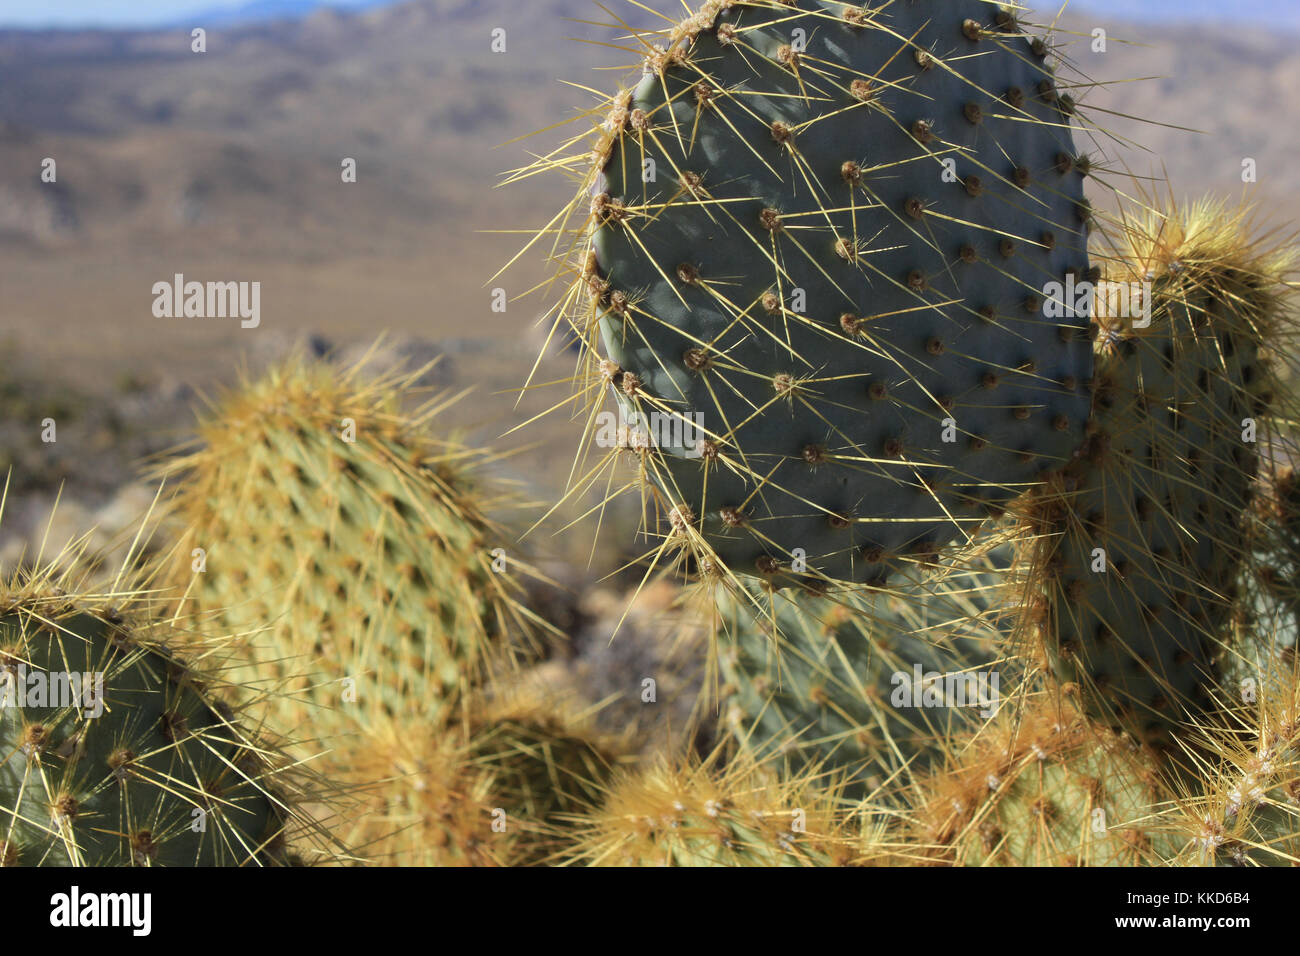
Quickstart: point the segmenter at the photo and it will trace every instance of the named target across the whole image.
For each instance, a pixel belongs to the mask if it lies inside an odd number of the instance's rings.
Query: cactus
[[[1025,603],[1029,632],[1040,636],[1059,680],[1082,685],[1089,714],[1160,748],[1173,748],[1173,733],[1210,708],[1213,689],[1222,677],[1238,578],[1252,558],[1244,528],[1259,458],[1256,448],[1267,439],[1280,392],[1260,350],[1279,331],[1277,258],[1261,254],[1246,240],[1242,215],[1230,216],[1219,206],[1203,205],[1156,215],[1133,226],[1108,279],[1126,290],[1153,281],[1149,317],[1107,314],[1105,297],[1097,303],[1097,363],[1090,437],[1060,481],[1032,496],[1022,543],[1029,577],[1042,588]]]
[[[945,573],[884,592],[849,593],[827,596],[780,590],[722,598],[718,606],[721,675],[725,681],[730,731],[745,747],[761,754],[774,749],[797,752],[796,764],[850,770],[868,782],[887,778],[901,765],[924,766],[944,738],[969,724],[969,708],[997,708],[998,685],[988,685],[987,676],[999,653],[998,598],[1004,587],[993,571],[1008,569],[1004,549],[971,564],[982,571],[948,568]],[[952,688],[962,699],[950,701],[944,697],[950,679],[961,681]],[[926,707],[927,687],[935,699]],[[922,673],[921,684],[914,679],[917,667]],[[981,675],[987,679],[979,693]]]
[[[1151,809],[1162,797],[1159,779],[1150,762],[1103,729],[1090,725],[1070,704],[1039,697],[1021,711],[1009,707],[996,720],[965,741],[956,738],[952,764],[917,784],[903,858],[909,862],[1020,866],[1137,865],[1157,862],[1170,852],[1166,841],[1152,829]]]
[[[546,862],[562,843],[567,826],[563,816],[591,803],[621,760],[621,742],[592,730],[590,715],[575,711],[565,702],[511,689],[489,696],[474,693],[466,723],[411,722],[377,714],[367,719],[363,732],[349,739],[323,760],[332,777],[361,800],[361,810],[347,821],[340,838],[366,859],[386,866],[524,866]]]
[[[1088,272],[1087,232],[1092,219],[1081,189],[1089,164],[1071,144],[1075,102],[1053,77],[1046,42],[1022,34],[1015,16],[980,0],[859,6],[803,0],[711,1],[671,31],[646,59],[641,83],[613,98],[580,195],[588,223],[574,250],[579,281],[561,311],[589,354],[587,389],[608,387],[629,426],[621,440],[638,454],[681,543],[700,561],[763,578],[878,582],[968,530],[1067,460],[1083,435],[1091,357],[1080,318],[1049,316],[1045,284]],[[577,205],[556,221],[582,217]]]
[[[1161,815],[1161,822],[1180,843],[1181,851],[1174,861],[1178,865],[1271,866],[1300,866],[1300,683],[1293,652],[1273,660],[1271,667],[1261,673],[1256,697],[1236,709],[1234,720],[1219,728],[1201,728],[1196,736],[1208,758],[1202,758],[1200,779],[1183,785],[1184,796]]]
[[[188,530],[169,579],[200,609],[221,608],[226,628],[248,636],[233,675],[247,685],[273,689],[271,715],[283,726],[315,725],[325,731],[352,726],[332,716],[376,707],[389,716],[439,713],[458,703],[494,654],[507,655],[529,634],[534,617],[519,601],[513,574],[494,573],[493,562],[506,560],[504,533],[485,515],[502,500],[481,472],[493,454],[427,435],[449,402],[440,395],[413,412],[403,412],[399,399],[423,371],[364,379],[364,361],[343,373],[327,364],[294,359],[231,395],[200,424],[201,450],[162,466],[162,474],[184,476],[173,508]],[[511,560],[510,572],[527,571],[527,566]]]
[[[1261,472],[1244,532],[1252,559],[1242,568],[1240,598],[1234,611],[1234,638],[1222,668],[1224,685],[1241,691],[1269,670],[1270,661],[1281,651],[1295,651],[1300,633],[1300,484],[1287,446],[1295,440],[1290,435],[1262,453]]]
[[[0,693],[8,697],[0,711],[0,737],[5,756],[0,763],[0,863],[21,866],[259,866],[318,861],[328,845],[299,807],[322,796],[302,787],[306,778],[273,749],[243,728],[229,704],[220,698],[221,678],[177,654],[172,647],[182,644],[199,660],[222,643],[190,635],[175,622],[158,623],[149,592],[122,585],[102,594],[82,589],[71,571],[46,569],[0,583]]]
[[[834,783],[814,773],[782,778],[769,766],[743,757],[722,767],[717,750],[706,759],[666,759],[648,768],[621,774],[610,784],[604,803],[581,817],[565,862],[597,866],[805,866],[866,865],[883,853],[878,843],[883,831],[869,816],[863,825],[844,811]]]

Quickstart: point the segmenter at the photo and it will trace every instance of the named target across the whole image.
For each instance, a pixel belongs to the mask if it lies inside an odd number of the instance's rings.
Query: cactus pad
[[[1066,461],[1083,434],[1091,360],[1084,320],[1044,295],[1049,283],[1088,273],[1088,211],[1081,188],[1087,165],[1072,144],[1073,99],[1056,85],[1043,41],[1026,37],[1013,17],[977,0],[883,4],[873,9],[819,1],[710,2],[670,33],[646,61],[641,83],[612,102],[591,175],[589,230],[579,267],[591,304],[569,319],[589,348],[593,381],[604,383],[645,439],[633,443],[674,522],[691,526],[694,549],[737,573],[764,575],[796,563],[807,577],[872,583],[969,529]]]
[[[290,862],[286,841],[294,815],[272,753],[241,729],[229,707],[208,694],[216,678],[185,665],[160,638],[165,630],[122,608],[132,595],[116,593],[112,599],[67,594],[42,582],[0,589],[0,692],[19,695],[0,709],[0,736],[5,756],[0,765],[0,856],[6,866],[183,866],[270,865]],[[83,682],[80,695],[69,696],[73,675]]]

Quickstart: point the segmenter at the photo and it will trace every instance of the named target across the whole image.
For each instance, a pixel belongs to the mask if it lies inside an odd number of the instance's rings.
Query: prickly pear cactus
[[[1083,720],[1072,708],[1048,701],[1034,701],[1022,714],[1010,709],[970,739],[954,738],[954,764],[919,783],[905,856],[913,862],[928,861],[959,865],[1060,866],[1132,866],[1158,862],[1169,852],[1168,841],[1150,828],[1151,808],[1162,796],[1158,779],[1150,764],[1117,738]]]
[[[1061,481],[1034,499],[1026,541],[1030,580],[1043,582],[1043,597],[1032,596],[1025,607],[1034,630],[1043,636],[1053,668],[1060,680],[1080,685],[1090,714],[1159,747],[1172,746],[1172,734],[1208,706],[1219,677],[1240,574],[1251,550],[1243,529],[1275,395],[1274,382],[1260,356],[1273,324],[1271,290],[1276,283],[1248,254],[1243,236],[1230,243],[1235,224],[1204,208],[1178,211],[1165,220],[1132,230],[1131,245],[1108,281],[1130,298],[1129,309],[1113,308],[1117,295],[1098,302],[1094,411],[1086,444]],[[1132,306],[1146,296],[1149,309]]]
[[[589,234],[579,255],[591,305],[569,319],[591,350],[593,379],[608,386],[640,441],[646,472],[693,552],[734,572],[774,577],[798,564],[797,577],[876,582],[973,526],[1068,459],[1084,434],[1091,360],[1084,319],[1045,292],[1051,283],[1087,274],[1090,213],[1081,188],[1089,167],[1072,142],[1073,101],[1053,76],[1047,45],[1022,33],[1014,17],[981,0],[850,5],[813,0],[733,2],[705,2],[647,58],[641,83],[613,100],[591,175]]]
[[[514,578],[523,566],[510,560],[505,536],[485,514],[502,500],[479,471],[492,455],[430,434],[445,398],[404,413],[399,400],[418,375],[366,378],[360,365],[344,372],[327,364],[291,361],[231,395],[200,424],[201,450],[166,467],[165,473],[182,475],[175,511],[187,530],[180,561],[171,569],[171,581],[199,610],[220,609],[226,628],[246,636],[234,679],[272,692],[267,703],[278,724],[329,729],[333,713],[377,708],[389,715],[437,711],[456,702],[481,675],[489,653],[507,654],[529,634],[529,613],[518,601]]]
[[[111,598],[65,592],[47,579],[0,585],[0,693],[8,697],[0,711],[0,858],[6,866],[204,866],[275,865],[290,862],[286,841],[295,813],[283,769],[270,751],[241,728],[230,708],[208,694],[217,677],[189,667],[161,641],[164,630],[123,605],[144,602],[140,595],[118,592]]]
[[[887,592],[849,592],[829,597],[790,590],[756,591],[743,597],[725,596],[719,605],[720,668],[727,700],[727,723],[732,736],[755,753],[785,752],[796,766],[833,767],[880,781],[906,763],[919,770],[949,734],[964,731],[997,710],[1002,668],[995,665],[999,654],[999,598],[1004,592],[992,569],[1008,570],[1009,561],[1004,548],[995,559],[983,558],[978,563],[982,570],[947,568],[948,573]]]
[[[360,811],[340,821],[340,839],[372,864],[392,866],[526,866],[547,862],[563,843],[569,828],[563,816],[592,805],[622,757],[617,742],[552,700],[544,703],[511,695],[490,701],[475,694],[468,723],[395,720],[379,714],[367,720],[362,733],[348,739],[323,759],[322,766],[344,789],[359,798]]]
[[[572,817],[596,805],[614,772],[627,761],[625,739],[596,729],[598,706],[581,710],[572,701],[517,684],[479,699],[470,719],[471,736],[468,750],[476,764],[493,773],[493,795],[507,830],[515,836],[514,865],[532,865],[550,861],[572,837]]]
[[[576,838],[569,854],[569,862],[598,866],[813,866],[864,865],[879,857],[875,830],[856,821],[850,823],[831,782],[810,774],[781,777],[766,766],[742,758],[722,768],[713,758],[701,762],[664,762],[639,771],[620,775],[610,786],[604,803],[578,820]]]

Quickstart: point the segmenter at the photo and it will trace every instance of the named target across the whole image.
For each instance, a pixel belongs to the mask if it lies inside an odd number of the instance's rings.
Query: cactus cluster
[[[518,174],[560,167],[581,181],[580,193],[547,228],[568,283],[547,348],[566,336],[578,344],[577,407],[587,416],[581,460],[595,443],[610,453],[569,488],[574,497],[602,483],[643,492],[643,531],[655,542],[637,595],[679,595],[671,614],[656,602],[600,616],[646,636],[645,616],[681,631],[675,650],[707,648],[704,687],[687,727],[663,727],[661,751],[637,754],[630,712],[522,677],[519,662],[545,667],[544,615],[529,606],[539,573],[502,511],[514,498],[490,473],[497,458],[447,428],[448,395],[412,400],[421,374],[294,358],[239,386],[201,416],[196,447],[154,467],[175,491],[164,528],[174,543],[137,579],[96,590],[67,559],[0,580],[0,693],[41,688],[0,711],[0,865],[253,865],[315,863],[454,866],[1256,865],[1300,862],[1300,715],[1294,655],[1300,611],[1300,502],[1289,345],[1298,326],[1287,294],[1291,255],[1225,206],[1129,200],[1105,218],[1084,199],[1085,178],[1105,171],[1074,144],[1090,123],[1051,51],[1010,5],[964,0],[854,4],[824,0],[710,0],[646,43],[640,79],[589,113],[598,126]],[[628,672],[624,705],[654,703],[655,676]]]
[[[541,236],[568,236],[560,272],[571,280],[548,339],[576,341],[582,358],[573,382],[587,421],[580,462],[598,445],[610,453],[570,485],[575,497],[600,485],[641,489],[645,532],[660,541],[650,563],[686,580],[714,639],[716,713],[724,750],[740,768],[764,758],[788,781],[824,776],[883,815],[891,863],[1164,865],[1185,859],[1169,808],[1211,784],[1216,725],[1296,637],[1295,456],[1288,241],[1262,237],[1247,212],[1208,202],[1178,205],[1110,186],[1103,164],[1074,147],[1076,135],[1096,131],[1051,50],[1011,5],[971,2],[862,5],[801,0],[720,0],[644,41],[641,79],[586,113],[599,127],[515,175],[560,168],[582,183],[578,196]],[[683,771],[659,769],[616,788],[591,824],[600,859],[691,861],[698,843],[672,837],[708,833],[684,797],[663,813],[649,796],[683,791]],[[981,719],[941,698],[933,710],[905,711],[889,692],[916,666],[941,674],[998,673],[1003,692]],[[1286,844],[1289,819],[1276,798],[1254,820],[1256,848]],[[1119,212],[1095,215],[1082,190],[1089,175],[1109,188]],[[709,769],[715,785],[732,771],[725,762]],[[638,480],[615,477],[629,459]]]

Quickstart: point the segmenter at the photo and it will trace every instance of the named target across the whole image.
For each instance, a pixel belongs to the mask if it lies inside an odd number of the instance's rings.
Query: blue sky
[[[219,10],[235,10],[248,5],[251,0],[35,0],[0,0],[0,26],[29,27],[52,26],[144,26],[171,23],[191,14]],[[374,5],[372,0],[320,0],[320,5],[344,8],[362,5]]]
[[[236,9],[247,4],[249,0],[42,0],[0,0],[0,26],[97,25],[134,26],[171,23],[187,15],[214,10]],[[1220,21],[1233,20],[1277,27],[1281,26],[1300,27],[1300,4],[1293,0],[1125,0],[1071,0],[1071,6],[1100,13],[1131,17],[1139,9],[1144,18],[1159,20],[1193,17]],[[1056,8],[1060,0],[1029,0],[1042,16]],[[368,0],[320,0],[325,5],[344,7],[359,5]],[[480,0],[485,3],[499,0]]]

